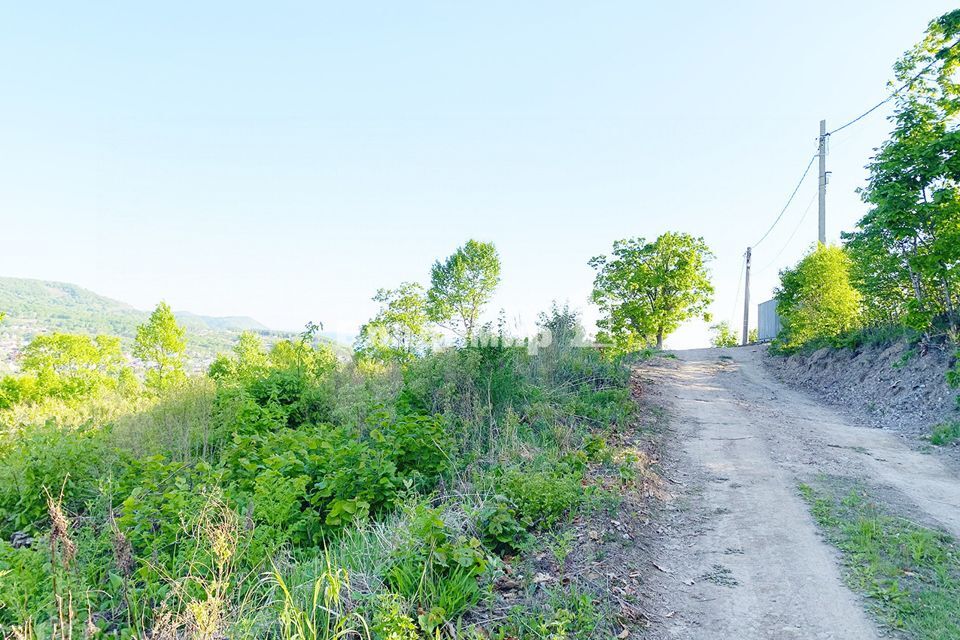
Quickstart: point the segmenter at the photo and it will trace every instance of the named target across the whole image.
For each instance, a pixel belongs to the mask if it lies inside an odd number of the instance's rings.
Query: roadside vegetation
[[[711,346],[716,348],[733,347],[737,346],[741,344],[741,337],[736,330],[731,327],[728,321],[722,321],[710,326],[710,340]],[[754,344],[758,342],[758,332],[757,328],[753,328],[748,331],[747,340],[747,344]]]
[[[955,388],[960,386],[960,364],[958,344],[960,321],[960,165],[960,85],[954,80],[960,65],[960,10],[954,10],[932,21],[923,39],[894,65],[896,84],[902,88],[894,98],[893,131],[868,164],[869,178],[860,195],[870,208],[853,231],[843,234],[843,246],[815,246],[796,266],[783,270],[775,297],[784,328],[773,344],[774,353],[808,352],[825,347],[856,348],[905,340],[909,345],[905,358],[935,349],[946,352],[948,360],[947,382]]]
[[[471,241],[433,267],[430,287],[408,282],[375,295],[382,308],[361,330],[352,359],[344,360],[316,338],[319,326],[309,323],[300,336],[265,346],[254,332],[246,332],[200,376],[187,373],[185,331],[163,302],[135,333],[136,372],[115,337],[55,333],[38,335],[23,352],[19,373],[0,378],[0,635],[6,638],[358,638],[404,640],[420,638],[610,638],[623,630],[604,595],[574,576],[546,583],[517,569],[532,552],[548,553],[561,571],[575,538],[569,524],[574,517],[615,508],[624,485],[635,480],[636,456],[621,456],[606,445],[605,433],[630,428],[635,407],[628,390],[629,372],[616,348],[599,349],[587,344],[576,313],[557,305],[540,315],[538,337],[521,340],[479,319],[499,281],[499,260],[494,245]],[[659,322],[627,343],[653,346],[673,326]],[[444,348],[436,338],[444,329],[456,338]]]
[[[906,638],[943,640],[960,638],[960,547],[946,534],[890,513],[860,487],[842,489],[825,479],[814,486],[803,484],[800,491],[828,540],[841,551],[846,570],[845,577],[851,588],[867,597],[874,614],[889,627],[902,631]]]
[[[844,233],[844,247],[815,247],[799,264],[781,273],[781,285],[776,297],[785,328],[777,344],[788,352],[812,344],[851,344],[875,335],[924,337],[928,340],[956,338],[960,316],[957,309],[960,278],[960,174],[958,167],[960,90],[953,77],[960,64],[960,10],[954,10],[931,22],[923,39],[894,65],[896,84],[905,87],[894,97],[893,131],[868,164],[869,178],[860,195],[870,209],[852,232]]]
[[[960,421],[952,421],[943,423],[934,427],[930,436],[930,442],[935,445],[941,446],[952,445],[960,440]]]
[[[896,92],[891,134],[867,165],[870,178],[860,194],[869,209],[852,232],[844,233],[842,246],[816,246],[794,266],[782,271],[775,295],[783,329],[771,347],[774,353],[789,354],[826,348],[858,348],[906,342],[906,348],[894,367],[901,368],[913,357],[939,349],[947,362],[946,381],[952,387],[960,386],[958,289],[960,285],[960,89],[955,77],[960,65],[960,9],[931,21],[923,39],[894,65]],[[945,534],[888,512],[861,487],[840,489],[826,480],[814,486],[801,485],[801,491],[827,538],[842,552],[850,586],[867,597],[879,620],[910,638],[960,638],[960,547]],[[960,422],[952,419],[931,428],[930,442],[941,447],[960,440]]]

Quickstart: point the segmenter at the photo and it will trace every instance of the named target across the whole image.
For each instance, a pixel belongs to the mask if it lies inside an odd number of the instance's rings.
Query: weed
[[[358,638],[370,640],[371,636],[370,631],[363,617],[354,611],[350,611],[344,599],[349,592],[349,577],[346,571],[341,568],[333,568],[328,562],[327,569],[314,581],[312,590],[305,602],[296,596],[283,578],[280,572],[275,569],[270,577],[279,589],[281,596],[281,610],[279,616],[280,637],[284,640],[338,640],[342,638]]]
[[[732,571],[728,568],[718,564],[714,564],[709,571],[700,577],[700,580],[706,581],[721,586],[733,587],[740,584],[733,575]]]
[[[616,633],[612,632],[614,616],[598,603],[597,599],[590,593],[573,585],[549,591],[545,604],[530,608],[518,607],[511,610],[507,620],[492,637],[498,640],[505,640],[509,638],[528,638],[542,640],[599,640],[614,637]]]
[[[563,568],[567,558],[573,550],[573,545],[576,540],[576,536],[573,530],[567,529],[547,535],[547,546],[558,566]]]
[[[412,513],[406,534],[398,547],[394,550],[391,565],[386,576],[386,582],[395,592],[411,601],[419,610],[418,623],[425,632],[430,633],[447,621],[459,619],[467,609],[479,602],[484,593],[479,580],[487,572],[489,558],[478,539],[453,534],[444,522],[440,510],[418,505]]]
[[[937,425],[933,430],[929,438],[932,445],[943,446],[952,444],[960,440],[960,421],[953,421]]]
[[[583,509],[613,509],[620,497],[587,481],[592,465],[614,466],[604,434],[629,422],[633,409],[626,367],[596,350],[553,345],[535,354],[497,342],[423,354],[400,367],[363,359],[341,364],[317,347],[282,340],[268,353],[251,333],[229,355],[217,359],[208,373],[138,398],[105,394],[75,402],[20,403],[34,380],[6,377],[0,385],[0,423],[17,426],[0,432],[0,541],[0,562],[0,637],[17,627],[31,637],[51,637],[70,626],[92,620],[100,633],[121,637],[360,638],[411,640],[459,629],[465,614],[489,600],[500,556],[528,551],[534,531],[550,531]],[[597,608],[593,597],[569,593],[566,603],[554,602],[540,621],[556,637],[584,637]],[[548,544],[559,565],[573,548],[572,533],[557,533]],[[61,490],[53,510],[43,495],[46,488]],[[625,483],[633,481],[635,470],[627,460],[620,470]],[[547,318],[562,330],[571,318]]]
[[[476,517],[477,528],[480,533],[485,544],[490,548],[499,553],[515,553],[524,549],[529,544],[530,536],[524,523],[520,521],[515,509],[507,498],[498,495],[487,501],[480,510]]]
[[[960,638],[960,610],[955,606],[960,598],[960,549],[950,537],[943,533],[888,514],[861,489],[854,489],[845,494],[837,494],[834,489],[816,489],[809,485],[800,485],[800,492],[810,505],[815,519],[824,530],[829,540],[842,551],[848,572],[846,578],[852,587],[866,594],[873,602],[872,610],[889,626],[903,630],[910,638]]]

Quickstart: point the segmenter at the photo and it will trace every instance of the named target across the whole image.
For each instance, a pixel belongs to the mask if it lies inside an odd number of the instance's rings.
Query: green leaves
[[[437,261],[431,269],[431,286],[427,294],[428,308],[430,319],[446,327],[468,341],[473,337],[481,311],[490,300],[500,281],[500,261],[495,246],[491,243],[479,242],[471,239],[443,262]]]
[[[861,323],[861,293],[851,285],[851,260],[845,250],[839,247],[820,244],[813,252],[804,257],[796,267],[781,272],[781,285],[776,291],[777,311],[782,320],[784,328],[777,340],[779,346],[788,351],[817,339],[831,339],[858,328]]]
[[[374,318],[362,326],[355,347],[356,352],[363,357],[382,362],[396,362],[403,364],[410,362],[413,358],[423,355],[429,348],[435,337],[431,329],[426,295],[422,286],[418,283],[404,282],[395,290],[380,289],[372,299],[382,305],[380,310]]]
[[[901,58],[895,66],[897,79],[906,87],[897,96],[893,121],[895,128],[868,165],[870,179],[860,195],[871,207],[854,232],[844,235],[854,261],[853,280],[865,297],[870,322],[902,322],[921,331],[931,330],[942,317],[953,333],[957,328],[956,294],[960,281],[960,131],[955,117],[960,113],[960,86],[954,80],[954,73],[960,66],[960,47],[954,46],[960,37],[960,11],[953,11],[931,22],[924,40]]]
[[[500,554],[509,553],[515,553],[525,549],[532,537],[527,530],[528,525],[520,520],[514,508],[507,498],[495,494],[483,507],[477,515],[477,527],[485,544],[491,549]]]
[[[98,336],[94,338],[84,335],[55,333],[38,335],[24,349],[21,359],[22,371],[30,377],[17,386],[23,391],[32,386],[33,397],[18,397],[18,401],[32,400],[37,401],[50,397],[72,402],[84,400],[104,390],[125,390],[135,387],[136,383],[120,349],[120,339],[112,336]]]
[[[713,290],[706,264],[713,256],[703,240],[684,233],[667,232],[650,244],[642,238],[633,238],[614,242],[612,257],[598,256],[588,262],[597,271],[592,298],[604,314],[598,325],[605,336],[609,336],[621,351],[632,351],[654,343],[661,348],[664,338],[690,318],[706,316],[707,308],[712,301]]]
[[[735,330],[730,325],[726,320],[719,323],[715,324],[710,327],[711,333],[711,346],[716,347],[732,347],[738,345],[740,341]]]
[[[185,339],[185,329],[178,324],[169,306],[164,302],[160,302],[145,324],[138,326],[133,355],[147,364],[146,383],[149,389],[160,391],[181,382],[185,377],[184,369],[186,344]]]

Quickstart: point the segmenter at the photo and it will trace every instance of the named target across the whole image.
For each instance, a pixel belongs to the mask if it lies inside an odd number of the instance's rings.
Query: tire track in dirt
[[[638,367],[650,402],[670,412],[672,432],[664,439],[664,471],[677,491],[661,512],[661,531],[651,549],[657,549],[652,582],[653,638],[876,638],[881,635],[864,610],[863,601],[843,585],[836,552],[824,542],[797,491],[798,483],[822,473],[882,487],[890,498],[902,502],[902,509],[956,534],[960,532],[960,484],[953,470],[935,457],[914,451],[896,435],[856,424],[807,395],[775,381],[762,369],[762,348],[676,352],[677,359],[658,358]]]

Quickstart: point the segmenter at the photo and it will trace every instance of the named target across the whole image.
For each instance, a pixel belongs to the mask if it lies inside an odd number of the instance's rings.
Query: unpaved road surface
[[[791,389],[771,377],[762,364],[762,347],[723,350],[711,349],[676,352],[677,359],[659,358],[640,366],[638,373],[647,403],[667,410],[671,432],[664,443],[664,469],[674,498],[664,507],[655,544],[651,637],[659,638],[720,639],[834,638],[847,640],[883,637],[866,612],[862,600],[843,585],[837,553],[822,539],[797,489],[799,482],[825,476],[861,483],[880,493],[906,515],[960,536],[960,479],[946,461],[917,451],[895,434],[863,426],[823,405],[810,394]]]

